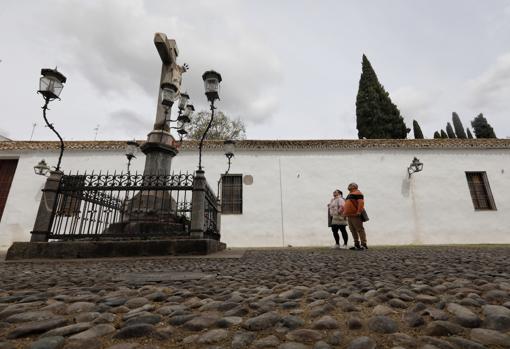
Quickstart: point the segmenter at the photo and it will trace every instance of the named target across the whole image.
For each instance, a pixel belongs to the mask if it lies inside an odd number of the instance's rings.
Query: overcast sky
[[[477,114],[483,113],[500,138],[510,137],[510,0],[432,0],[310,1],[146,0],[2,0],[0,6],[0,134],[18,140],[28,140],[35,122],[34,140],[57,138],[44,126],[40,107],[44,101],[36,93],[41,68],[56,66],[68,79],[59,101],[51,102],[48,117],[67,140],[89,140],[95,137],[95,128],[99,125],[98,140],[145,138],[154,122],[161,62],[153,43],[154,32],[162,32],[176,40],[180,51],[178,63],[189,63],[190,71],[183,76],[183,89],[188,91],[199,110],[207,107],[200,75],[206,70],[214,69],[222,74],[221,99],[217,106],[231,117],[245,121],[248,139],[320,139],[357,138],[355,119],[355,102],[361,70],[361,56],[365,53],[393,101],[400,109],[409,128],[413,119],[418,120],[426,137],[431,138],[434,131],[445,127],[453,111],[457,111],[466,128]]]

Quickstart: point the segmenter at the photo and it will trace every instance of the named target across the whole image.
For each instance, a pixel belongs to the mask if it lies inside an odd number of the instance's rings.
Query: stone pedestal
[[[6,256],[6,260],[37,259],[64,259],[87,258],[130,257],[155,256],[168,256],[205,255],[223,250],[227,247],[225,244],[213,239],[174,239],[170,240],[147,240],[111,241],[77,241],[55,242],[15,242],[9,249]]]
[[[190,237],[194,239],[201,239],[204,237],[205,229],[205,193],[207,185],[205,175],[203,170],[197,170],[194,179],[193,184],[192,201],[191,224],[190,233]]]
[[[55,207],[57,201],[58,191],[63,173],[59,171],[52,171],[46,181],[44,188],[42,189],[43,193],[41,199],[37,215],[35,221],[33,229],[31,232],[31,242],[44,242],[48,241],[48,237],[51,232],[52,218],[52,213]]]

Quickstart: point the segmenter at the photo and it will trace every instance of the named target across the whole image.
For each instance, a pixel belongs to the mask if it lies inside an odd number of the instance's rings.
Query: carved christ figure
[[[188,64],[183,64],[182,66],[178,65],[176,61],[178,54],[178,50],[176,41],[172,39],[168,39],[164,33],[155,33],[154,42],[162,61],[162,68],[160,85],[165,82],[171,83],[176,86],[179,92],[182,81],[182,74],[188,70]],[[159,94],[158,101],[156,120],[154,127],[155,130],[159,130],[163,129],[168,131],[169,127],[166,122],[164,109],[161,105],[161,97]]]

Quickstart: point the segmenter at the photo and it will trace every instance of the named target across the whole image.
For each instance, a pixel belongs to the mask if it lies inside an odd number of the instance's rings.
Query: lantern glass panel
[[[214,78],[206,78],[204,82],[205,91],[206,93],[215,92],[217,93],[219,89],[219,83],[218,79]]]
[[[183,110],[186,108],[187,103],[189,99],[189,96],[185,93],[181,93],[179,101],[178,109]]]
[[[42,92],[52,96],[57,97],[59,96],[63,88],[63,84],[55,77],[51,76],[44,76],[40,78],[39,90]]]
[[[174,102],[177,100],[178,96],[177,90],[172,86],[168,86],[170,87],[163,87],[161,91],[161,96],[163,103],[162,101],[163,105],[165,101],[173,103]]]
[[[137,143],[133,142],[128,142],[126,146],[126,155],[135,155],[138,149],[138,147]]]
[[[235,146],[233,142],[225,142],[224,147],[225,154],[233,154],[235,149]]]

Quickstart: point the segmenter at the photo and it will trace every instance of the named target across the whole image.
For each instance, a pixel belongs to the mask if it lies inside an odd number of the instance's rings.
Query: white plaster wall
[[[347,195],[347,183],[356,181],[365,195],[367,211],[371,219],[366,225],[369,244],[375,245],[388,244],[505,243],[510,243],[510,150],[447,150],[373,149],[367,150],[303,151],[255,151],[237,150],[230,173],[254,176],[253,185],[243,185],[243,215],[222,215],[222,240],[232,247],[293,246],[321,246],[333,243],[332,235],[327,225],[326,206],[334,189],[341,189]],[[0,249],[7,249],[13,241],[28,241],[37,210],[44,178],[33,174],[33,166],[44,157],[48,163],[56,163],[56,152],[0,153],[0,158],[20,158],[0,227]],[[127,163],[122,151],[66,151],[62,165],[65,170],[80,171],[93,168],[122,171]],[[486,171],[498,211],[474,211],[464,171]],[[222,153],[205,151],[203,157],[203,163],[210,186],[216,191],[216,181],[226,168],[226,160]],[[197,152],[182,151],[174,160],[172,170],[194,171],[198,162]],[[424,170],[408,179],[406,170],[415,155],[424,163]],[[145,158],[141,153],[132,163],[132,169],[142,172]]]

